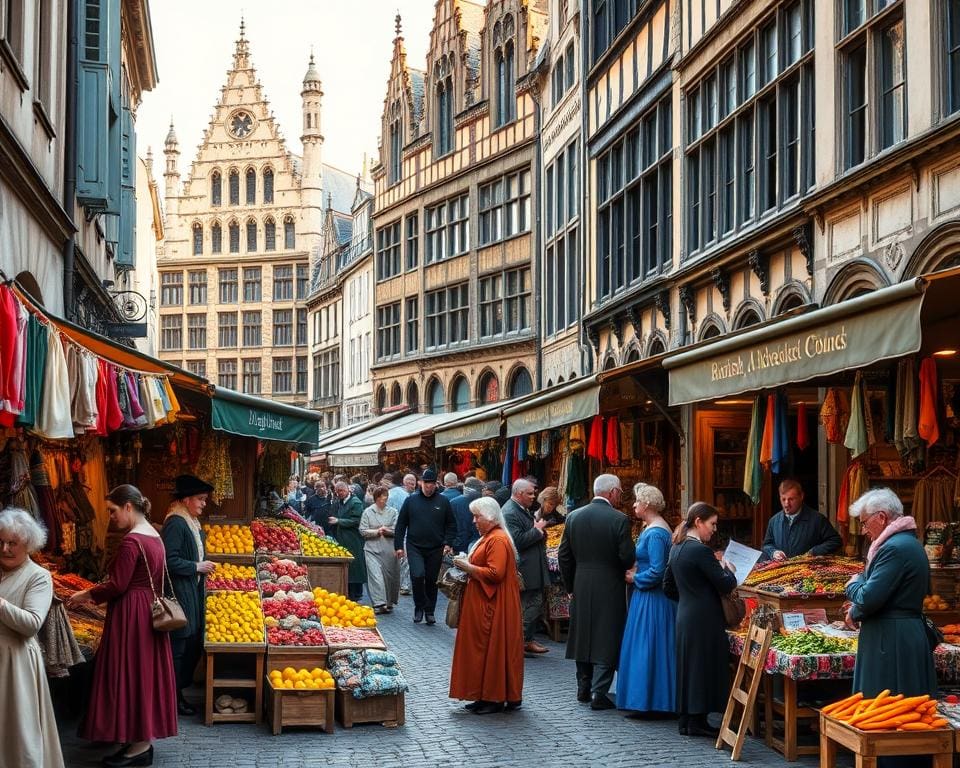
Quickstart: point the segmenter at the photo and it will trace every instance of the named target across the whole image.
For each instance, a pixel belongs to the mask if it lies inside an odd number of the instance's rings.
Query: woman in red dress
[[[106,766],[151,766],[153,758],[152,740],[177,734],[176,690],[169,635],[153,630],[151,607],[153,598],[147,566],[157,590],[161,588],[165,558],[162,540],[149,521],[150,503],[135,486],[121,485],[111,491],[106,500],[111,520],[118,529],[126,531],[109,566],[109,577],[106,581],[72,596],[69,604],[108,603],[103,635],[96,659],[90,702],[79,733],[88,740],[123,744],[122,749],[102,760]]]

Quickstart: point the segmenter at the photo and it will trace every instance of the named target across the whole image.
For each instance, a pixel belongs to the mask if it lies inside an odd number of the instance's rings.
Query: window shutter
[[[78,68],[79,86],[78,92],[77,143],[78,172],[77,177],[77,198],[80,203],[91,208],[101,210],[106,209],[108,200],[107,190],[108,166],[107,140],[109,131],[108,118],[108,65],[81,61]]]
[[[128,107],[124,105],[120,121],[121,129],[121,171],[120,222],[119,245],[116,260],[116,266],[134,268],[136,261],[136,244],[135,240],[136,224],[136,197],[135,192],[136,170],[136,138],[132,113]]]

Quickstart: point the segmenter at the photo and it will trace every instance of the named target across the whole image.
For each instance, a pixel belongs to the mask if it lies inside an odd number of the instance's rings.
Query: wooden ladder
[[[715,747],[719,750],[725,744],[732,747],[731,760],[739,761],[746,732],[753,719],[753,713],[773,630],[755,625],[751,625],[739,662]],[[738,704],[741,709],[738,723],[735,730],[731,726],[737,712]]]

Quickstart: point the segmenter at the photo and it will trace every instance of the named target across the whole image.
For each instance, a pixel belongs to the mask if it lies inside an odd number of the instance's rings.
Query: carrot
[[[824,714],[830,714],[836,711],[840,711],[855,703],[860,702],[863,698],[863,692],[858,692],[850,696],[828,705],[821,710]]]
[[[949,723],[946,719],[942,718],[936,718],[929,724],[934,728],[942,728],[947,727]]]
[[[898,716],[866,721],[858,724],[856,727],[863,730],[892,729],[908,723],[920,721],[921,717],[919,713],[913,712],[898,715]]]
[[[900,698],[880,708],[859,714],[850,719],[849,724],[854,725],[864,720],[873,719],[896,712],[909,711],[915,708],[918,702],[908,700]]]
[[[919,722],[908,722],[910,723],[905,723],[898,729],[906,731],[916,731],[931,730],[934,728],[932,726],[925,723]]]
[[[884,689],[874,698],[872,702],[865,711],[870,711],[878,708],[883,705],[890,696],[890,689]]]

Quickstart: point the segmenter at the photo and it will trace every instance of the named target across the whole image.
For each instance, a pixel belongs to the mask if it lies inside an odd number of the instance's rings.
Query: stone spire
[[[241,15],[239,37],[235,42],[235,47],[233,69],[238,70],[247,69],[250,67],[249,56],[249,42],[245,36],[245,21]]]
[[[180,179],[179,164],[179,158],[180,154],[178,140],[175,132],[172,115],[171,117],[170,127],[164,143],[165,167],[164,175],[165,183],[165,209],[168,216],[176,209],[176,199],[179,194]]]
[[[321,90],[321,83],[319,74],[315,64],[315,61],[313,51],[311,50],[308,66],[308,68],[304,76],[303,83],[304,90]]]

